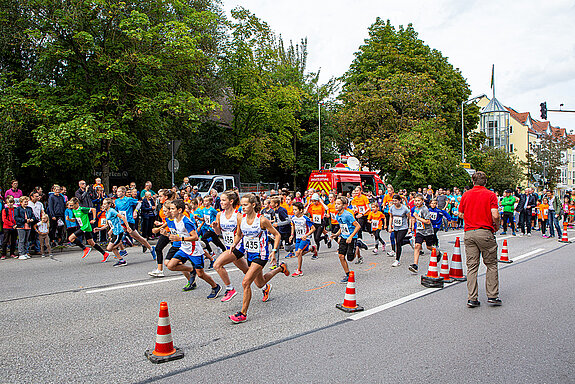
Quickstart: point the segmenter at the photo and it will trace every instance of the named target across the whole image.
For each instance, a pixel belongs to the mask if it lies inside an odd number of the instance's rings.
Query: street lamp
[[[322,102],[318,102],[318,170],[322,169],[322,157],[321,138],[321,108]]]

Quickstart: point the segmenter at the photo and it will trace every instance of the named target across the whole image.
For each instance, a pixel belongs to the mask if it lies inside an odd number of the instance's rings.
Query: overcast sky
[[[299,42],[303,38],[308,37],[308,71],[321,70],[321,82],[326,82],[331,76],[339,77],[347,70],[360,46],[368,36],[368,27],[379,17],[390,20],[394,26],[412,24],[422,40],[429,46],[442,52],[454,67],[460,68],[472,91],[472,97],[484,93],[491,97],[491,65],[495,64],[496,97],[505,105],[522,112],[531,112],[533,118],[540,119],[539,103],[546,100],[548,109],[558,109],[563,102],[563,109],[575,110],[575,1],[561,0],[482,0],[416,0],[412,1],[366,0],[223,0],[226,12],[237,6],[243,6],[268,23],[273,30],[287,41]],[[550,113],[547,117],[553,125],[575,130],[575,113]]]

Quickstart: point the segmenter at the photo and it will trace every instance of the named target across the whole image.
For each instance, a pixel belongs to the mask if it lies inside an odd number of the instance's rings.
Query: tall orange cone
[[[363,311],[365,309],[357,304],[355,296],[355,281],[354,272],[350,270],[345,294],[343,304],[336,304],[336,308],[348,313],[355,312]]]
[[[503,242],[502,250],[500,259],[498,261],[502,263],[512,263],[513,261],[514,260],[510,260],[508,256],[508,248],[507,241],[506,238]]]
[[[427,275],[421,277],[421,284],[429,288],[443,288],[443,282],[444,284],[443,278],[439,276],[438,271],[438,267],[437,252],[436,248],[433,248],[431,254]]]
[[[563,228],[562,239],[558,241],[560,242],[569,243],[572,241],[569,241],[567,232],[568,226],[567,222],[565,220],[563,223]]]
[[[453,254],[450,267],[449,275],[451,279],[458,281],[465,281],[468,279],[463,274],[462,258],[461,254],[460,245],[460,238],[456,236],[456,240]]]
[[[170,320],[168,310],[168,306],[166,302],[161,302],[159,316],[155,348],[151,353],[149,349],[145,351],[145,356],[153,363],[157,364],[179,359],[184,358],[184,350],[174,347],[171,332]]]
[[[442,277],[445,283],[452,283],[454,280],[451,279],[449,275],[449,257],[447,253],[443,253],[440,271],[440,277]]]

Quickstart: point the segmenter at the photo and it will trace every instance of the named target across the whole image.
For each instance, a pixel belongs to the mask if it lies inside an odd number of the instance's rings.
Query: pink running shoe
[[[230,289],[232,290],[226,290],[224,296],[221,300],[221,302],[226,302],[231,300],[237,293],[238,292],[234,289]]]
[[[242,323],[246,321],[247,320],[247,316],[244,314],[238,311],[236,314],[232,315],[229,316],[230,320],[235,324]]]
[[[101,262],[104,263],[106,262],[108,257],[109,257],[109,253],[107,252],[105,252],[103,256],[103,260],[102,258]]]
[[[83,254],[82,258],[83,258],[87,257],[89,253],[90,253],[92,249],[88,247],[83,250]]]
[[[290,276],[294,277],[298,277],[302,275],[303,275],[303,272],[301,270],[297,270]]]

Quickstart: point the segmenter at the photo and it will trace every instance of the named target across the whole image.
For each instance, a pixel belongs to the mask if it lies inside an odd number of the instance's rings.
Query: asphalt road
[[[355,265],[358,303],[374,314],[352,321],[349,315],[335,309],[335,303],[342,303],[345,286],[337,283],[343,275],[335,251],[323,249],[319,260],[304,259],[303,277],[293,278],[279,275],[272,280],[273,290],[269,302],[261,303],[261,293],[255,291],[246,324],[232,325],[227,316],[240,309],[241,293],[229,303],[207,300],[209,286],[202,281],[194,292],[182,292],[183,278],[172,272],[163,279],[149,279],[146,273],[154,267],[154,262],[138,248],[129,249],[128,267],[113,268],[110,262],[102,264],[96,251],[83,260],[77,251],[56,255],[55,259],[9,260],[0,262],[3,292],[0,308],[5,330],[0,339],[0,381],[14,383],[60,382],[108,383],[205,381],[284,382],[336,382],[354,380],[373,382],[408,382],[439,379],[444,382],[537,382],[560,383],[574,382],[573,302],[575,264],[573,246],[540,238],[537,234],[530,238],[508,237],[511,258],[522,257],[521,261],[502,267],[500,272],[502,308],[487,308],[482,279],[480,285],[481,308],[466,309],[466,284],[457,283],[440,290],[426,290],[420,283],[420,278],[406,271],[412,256],[406,251],[400,268],[391,268],[392,258],[366,251],[364,264]],[[151,364],[142,354],[154,346],[159,303],[168,301],[175,346],[185,349],[185,359],[158,365]],[[441,248],[451,254],[456,233],[441,234]],[[382,310],[381,306],[410,296],[422,295],[405,303]],[[230,276],[237,289],[241,286],[241,271],[231,271]],[[428,251],[419,262],[424,273],[430,255]],[[295,266],[295,259],[287,259],[290,268]]]

